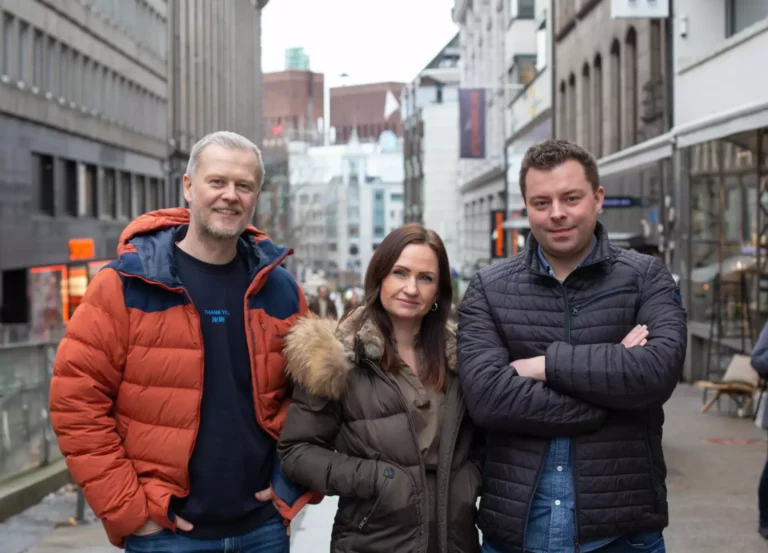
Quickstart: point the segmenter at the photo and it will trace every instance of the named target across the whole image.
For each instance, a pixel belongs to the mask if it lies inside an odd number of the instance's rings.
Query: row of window
[[[599,52],[593,59],[584,62],[579,76],[574,72],[559,83],[557,136],[580,142],[598,158],[642,142],[663,131],[664,106],[662,36],[660,21],[652,21],[650,25],[648,72],[650,76],[648,83],[641,85],[638,80],[638,52],[637,33],[633,27],[629,28],[622,43],[614,38],[610,48],[610,63],[605,84],[603,58]],[[638,111],[641,105],[639,96],[642,87],[644,96],[642,100],[643,112]]]
[[[38,153],[33,155],[37,195],[37,206],[40,213],[54,217],[60,216],[100,218],[105,219],[132,219],[144,213],[165,207],[164,183],[163,179],[95,165]],[[57,183],[61,183],[64,190],[57,190]]]
[[[79,0],[83,5],[102,17],[109,23],[123,32],[137,43],[143,46],[164,60],[167,54],[166,27],[166,20],[145,0]]]
[[[88,57],[65,43],[6,12],[3,16],[3,46],[0,70],[0,79],[7,84],[12,84],[36,94],[44,94],[50,99],[57,99],[59,103],[92,115],[110,120],[137,132],[157,137],[165,137],[165,101],[113,70]]]

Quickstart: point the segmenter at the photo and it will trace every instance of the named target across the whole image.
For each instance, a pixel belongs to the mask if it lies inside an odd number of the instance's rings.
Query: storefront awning
[[[637,168],[650,163],[672,157],[674,149],[674,136],[669,132],[602,158],[598,162],[599,176],[606,176]]]
[[[768,100],[762,100],[755,103],[744,105],[703,118],[677,127],[672,131],[677,139],[677,148],[684,148],[693,145],[768,126]]]

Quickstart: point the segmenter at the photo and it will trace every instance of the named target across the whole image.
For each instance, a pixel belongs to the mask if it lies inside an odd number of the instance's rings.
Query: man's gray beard
[[[198,215],[193,215],[202,233],[211,238],[217,240],[229,240],[233,238],[238,237],[243,233],[253,217],[254,210],[250,216],[241,227],[231,232],[223,232],[216,229],[206,221],[201,219]]]

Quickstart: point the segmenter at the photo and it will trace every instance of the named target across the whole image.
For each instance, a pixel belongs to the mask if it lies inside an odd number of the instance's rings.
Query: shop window
[[[65,211],[68,216],[75,217],[78,215],[78,178],[77,163],[73,160],[63,160],[65,196]]]
[[[55,216],[55,197],[54,174],[54,161],[52,156],[44,155],[33,155],[34,161],[34,165],[37,171],[38,208],[41,213],[51,216]]]

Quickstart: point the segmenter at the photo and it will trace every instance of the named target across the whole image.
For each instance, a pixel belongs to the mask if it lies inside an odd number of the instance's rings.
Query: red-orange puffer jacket
[[[70,322],[56,356],[50,396],[51,421],[69,469],[96,515],[102,519],[111,543],[118,546],[150,517],[164,528],[175,529],[167,515],[171,496],[185,496],[189,491],[188,465],[198,431],[203,382],[203,348],[199,316],[172,268],[174,243],[181,237],[189,221],[188,210],[179,208],[148,213],[131,223],[121,235],[117,259],[96,275]],[[282,353],[283,335],[307,309],[306,300],[291,275],[278,265],[292,252],[275,246],[266,235],[250,226],[239,240],[253,280],[244,299],[257,422],[274,438],[279,437],[289,400]],[[307,493],[289,504],[278,500],[284,518],[291,519],[314,495]],[[276,483],[273,476],[273,488],[286,490],[286,482]]]

